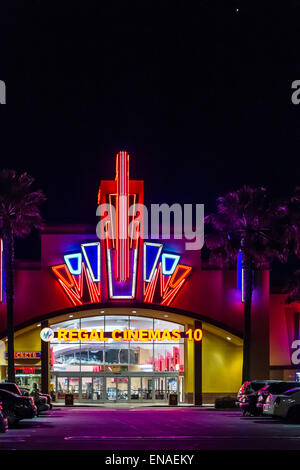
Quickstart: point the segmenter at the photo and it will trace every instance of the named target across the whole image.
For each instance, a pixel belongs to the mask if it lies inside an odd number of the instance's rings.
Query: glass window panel
[[[104,343],[85,343],[81,342],[81,371],[96,372],[100,372],[104,370]]]
[[[160,329],[162,332],[164,329],[168,329],[170,331],[174,330],[172,329],[177,329],[181,331],[179,332],[184,332],[184,326],[180,324],[167,321],[158,319],[154,319],[154,329]],[[182,338],[177,342],[180,343],[184,343],[184,338]],[[160,343],[164,343],[166,344],[170,342],[167,340],[165,340]]]
[[[69,380],[69,393],[72,393],[74,396],[74,398],[78,398],[79,394],[79,377],[70,377]]]
[[[152,318],[144,317],[140,317],[130,316],[130,328],[134,330],[135,329],[145,329],[153,328],[153,320]]]
[[[69,392],[68,383],[68,378],[66,377],[58,377],[57,380],[57,399],[60,399],[64,398],[65,394]]]
[[[177,382],[177,377],[167,377],[166,380],[166,388],[167,394],[172,393],[177,393],[178,389],[177,388],[178,383]]]
[[[81,318],[81,329],[85,329],[89,332],[91,332],[94,328],[98,333],[101,329],[104,330],[104,317],[102,316],[95,316],[91,317]],[[98,339],[92,339],[94,340],[88,342],[84,341],[81,341],[82,344],[88,344],[93,343],[99,344],[100,342],[96,340]]]
[[[104,351],[103,347],[102,349],[96,348],[95,346],[89,349],[89,363],[99,365],[97,364],[102,364],[104,361]],[[83,350],[83,345],[82,348]]]
[[[112,377],[107,377],[106,380],[106,399],[110,401],[115,401],[117,396],[117,385],[116,378]]]
[[[161,371],[172,371],[176,372],[183,371],[184,367],[184,345],[179,343],[161,343],[155,342],[154,347],[154,371],[158,372]]]
[[[60,399],[64,399],[65,394],[69,393],[73,393],[74,397],[74,398],[78,398],[79,392],[79,377],[58,377],[57,380],[57,398]]]
[[[132,316],[131,315],[129,324],[130,329],[134,330],[139,329],[153,329],[153,320],[152,318],[142,317],[136,317]],[[137,343],[142,344],[145,342],[141,341],[135,341],[133,338],[130,342],[130,344],[135,344]]]
[[[90,317],[82,318],[81,321],[81,329],[90,332],[95,329],[98,333],[100,330],[104,330],[104,317],[96,316],[98,317]],[[104,343],[97,341],[97,339],[92,339],[92,341],[81,341],[81,345],[87,344],[91,344],[91,343],[99,345]]]
[[[130,343],[130,362],[129,371],[140,371],[149,372],[153,371],[153,343],[138,342],[140,343]]]
[[[141,377],[131,377],[131,400],[138,400],[140,399],[142,394],[141,391]]]
[[[126,377],[118,377],[116,378],[117,382],[117,397],[118,401],[124,401],[128,400],[128,378]]]
[[[96,400],[104,400],[104,377],[93,377],[93,399]]]
[[[51,374],[50,383],[50,393],[55,393],[56,391],[56,376]]]
[[[82,377],[82,399],[86,399],[91,400],[93,399],[93,381],[92,377]]]
[[[128,346],[125,342],[124,344],[124,348],[118,343],[116,344],[110,344],[106,345],[105,350],[105,363],[108,364],[128,364]]]
[[[145,400],[152,400],[153,396],[153,377],[142,377],[142,399]]]
[[[154,319],[154,328],[157,329],[157,328],[164,329],[169,329],[171,330],[175,328],[178,329],[183,332],[184,330],[184,326],[180,324],[164,320],[156,319]]]
[[[164,400],[166,399],[165,382],[165,378],[163,377],[155,377],[154,380],[154,387],[155,399],[158,400]]]
[[[106,332],[110,332],[114,330],[115,329],[121,329],[119,330],[128,329],[129,327],[129,317],[127,316],[122,316],[117,315],[113,316],[105,316],[105,330]]]
[[[80,343],[67,343],[55,343],[50,345],[50,366],[52,371],[80,371]]]
[[[80,329],[80,319],[73,319],[67,321],[51,325],[52,330],[53,330],[56,334],[58,329]],[[62,341],[58,342],[57,338],[55,338],[51,341],[51,345],[53,343],[69,343],[69,341]]]
[[[90,331],[93,329],[104,329],[104,317],[99,315],[100,316],[86,317],[81,319],[81,329],[85,329],[89,331]]]
[[[123,370],[153,372],[164,372],[173,371],[180,372],[184,370],[184,338],[179,342],[136,342],[114,341],[110,339],[106,342],[59,342],[51,341],[50,346],[50,353],[51,371],[79,371],[100,372],[107,370],[111,372]],[[145,317],[111,316],[102,317],[98,316],[88,317],[81,320],[74,319],[52,325],[55,332],[59,328],[83,328],[88,330],[105,328],[108,333],[116,328],[121,330],[126,328],[139,329],[159,328],[162,330],[166,328],[170,330],[176,328],[183,332],[184,326],[164,320],[159,320]]]

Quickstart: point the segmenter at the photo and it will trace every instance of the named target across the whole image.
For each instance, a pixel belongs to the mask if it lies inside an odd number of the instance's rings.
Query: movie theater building
[[[15,289],[15,367],[17,383],[30,389],[35,382],[43,392],[54,390],[58,401],[63,400],[66,393],[72,392],[77,402],[110,402],[159,403],[166,402],[170,393],[176,392],[181,403],[212,403],[216,397],[235,394],[241,385],[243,346],[243,301],[242,266],[235,270],[218,270],[202,265],[200,251],[185,250],[185,240],[156,238],[143,239],[143,218],[140,212],[130,216],[128,206],[143,203],[143,181],[131,180],[129,176],[129,155],[122,151],[117,155],[115,180],[101,181],[97,204],[107,204],[108,210],[100,239],[96,235],[95,226],[48,226],[41,234],[41,262],[20,262],[16,264]],[[269,334],[270,300],[268,271],[255,272],[253,303],[251,377],[266,378],[270,373]],[[7,371],[6,334],[6,309],[4,285],[5,274],[1,265],[2,281],[0,312],[0,362],[1,380],[5,379]],[[117,237],[118,227],[130,225],[140,236],[124,239]],[[274,343],[271,352],[278,362],[281,358]],[[116,219],[111,214],[111,207],[116,209]],[[277,329],[272,323],[271,330]]]

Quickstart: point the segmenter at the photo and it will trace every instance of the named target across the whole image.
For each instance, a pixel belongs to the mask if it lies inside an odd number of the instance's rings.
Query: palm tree
[[[288,240],[281,222],[286,214],[286,207],[273,204],[268,197],[265,187],[253,188],[246,185],[239,189],[228,193],[217,199],[217,212],[206,217],[205,221],[209,223],[212,230],[206,237],[206,244],[210,252],[210,262],[222,267],[229,267],[236,266],[238,252],[242,249],[243,257],[244,279],[244,335],[243,358],[243,382],[250,379],[251,335],[251,316],[254,270],[259,268],[264,269],[269,268],[272,261],[276,258],[286,262],[288,255]]]
[[[285,234],[289,242],[290,252],[290,265],[299,266],[299,263],[295,262],[295,257],[300,258],[300,187],[296,187],[292,196],[283,202],[286,208],[284,220]],[[287,294],[286,303],[289,304],[293,302],[300,302],[300,269],[297,268],[293,270],[291,277],[290,277],[286,286],[286,290]]]
[[[29,234],[33,228],[40,228],[42,220],[39,211],[39,206],[46,198],[41,190],[33,191],[32,186],[34,179],[26,173],[18,174],[13,170],[4,169],[0,173],[0,232],[3,238],[4,260],[5,285],[7,314],[8,352],[8,380],[14,382],[15,380],[14,357],[14,243],[16,237],[23,237]]]
[[[293,195],[287,200],[282,201],[286,208],[285,225],[286,236],[288,237],[290,246],[291,254],[295,255],[300,259],[300,187],[296,187]]]
[[[300,302],[300,271],[299,269],[294,272],[292,277],[289,280],[287,286],[287,297],[285,301],[288,304],[295,302]]]

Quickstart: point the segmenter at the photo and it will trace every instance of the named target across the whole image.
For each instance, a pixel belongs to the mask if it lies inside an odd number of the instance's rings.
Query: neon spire
[[[118,253],[117,258],[117,277],[118,281],[124,282],[129,279],[129,243],[128,230],[129,222],[128,218],[129,200],[129,156],[126,152],[122,151],[117,154],[116,165],[117,198],[116,209],[116,221],[117,227],[116,231],[117,243],[117,249]]]

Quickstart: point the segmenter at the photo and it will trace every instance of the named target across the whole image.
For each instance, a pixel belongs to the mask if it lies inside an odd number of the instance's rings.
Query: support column
[[[42,340],[41,341],[41,392],[44,393],[49,393],[49,343]],[[48,327],[48,321],[46,320],[47,321],[43,321],[41,325],[41,329]]]
[[[194,341],[189,341],[185,337],[184,344],[184,384],[185,400],[184,398],[185,403],[192,404],[194,403],[194,375],[195,377],[194,368]],[[189,329],[194,329],[194,322],[190,324],[185,324],[185,332]]]
[[[261,380],[269,378],[269,368],[270,362],[269,353],[270,355],[269,346],[270,337],[269,324],[270,320],[269,316],[270,312],[269,277],[269,270],[263,271],[255,271],[254,288],[254,296],[252,304],[251,319],[251,347],[250,370],[250,380]]]
[[[202,341],[194,341],[194,404],[198,406],[202,406]],[[202,329],[202,322],[198,320],[195,320],[195,324],[194,329]]]

